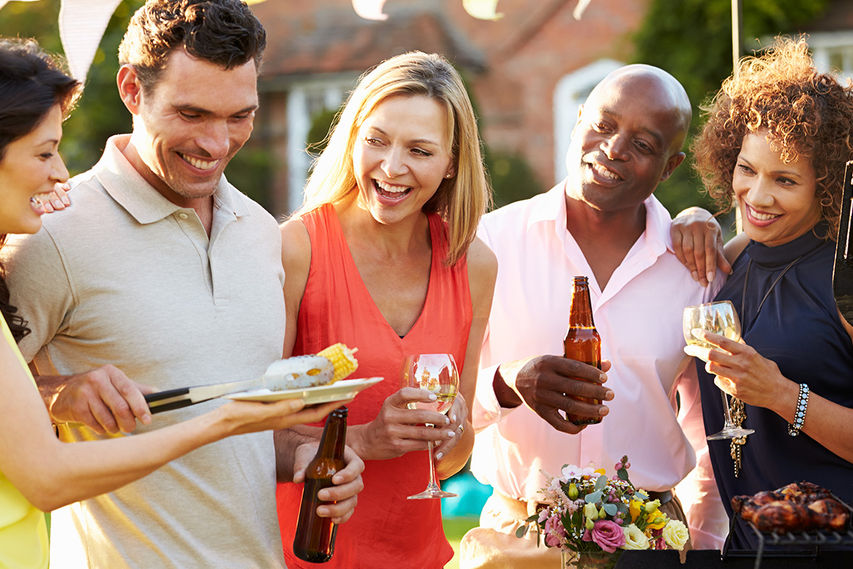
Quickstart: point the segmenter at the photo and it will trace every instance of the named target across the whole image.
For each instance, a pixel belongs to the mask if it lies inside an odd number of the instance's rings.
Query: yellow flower
[[[645,503],[644,509],[647,513],[651,513],[658,509],[660,505],[660,499],[655,499],[657,500],[652,500]]]
[[[640,500],[632,499],[629,505],[629,512],[631,517],[631,521],[635,523],[641,512],[643,504]]]
[[[622,549],[629,550],[643,550],[648,549],[650,545],[648,537],[634,524],[631,524],[623,528],[623,532],[625,537],[625,543]]]
[[[679,551],[682,550],[689,537],[689,532],[684,523],[678,520],[672,520],[663,528],[662,535],[668,546]]]
[[[669,520],[666,515],[655,509],[648,516],[646,525],[647,529],[660,529],[664,528]]]
[[[595,469],[594,472],[601,476],[606,474],[606,470],[603,468],[598,468],[600,469]]]

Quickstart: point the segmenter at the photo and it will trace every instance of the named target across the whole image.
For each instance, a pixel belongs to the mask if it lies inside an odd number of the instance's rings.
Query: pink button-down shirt
[[[678,375],[683,356],[682,307],[708,301],[720,286],[707,289],[696,283],[672,252],[669,231],[671,217],[655,197],[646,200],[646,229],[612,275],[602,292],[583,253],[567,229],[563,182],[546,193],[508,206],[484,216],[478,234],[497,255],[499,267],[492,309],[481,356],[477,393],[472,413],[477,434],[471,466],[476,477],[505,495],[524,500],[538,500],[546,475],[557,475],[564,464],[604,466],[611,476],[614,464],[625,454],[629,455],[631,482],[645,490],[664,491],[672,488],[694,470],[699,455],[703,467],[694,472],[691,488],[679,489],[697,546],[717,546],[725,521],[707,455],[695,373]],[[501,409],[491,386],[497,364],[539,354],[562,354],[562,343],[567,331],[573,276],[588,275],[594,320],[602,340],[602,358],[612,361],[607,384],[616,394],[603,421],[574,436],[557,431],[524,404],[514,409]],[[681,410],[676,417],[675,389],[680,392]]]

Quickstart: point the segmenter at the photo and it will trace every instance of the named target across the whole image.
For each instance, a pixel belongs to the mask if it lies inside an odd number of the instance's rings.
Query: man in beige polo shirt
[[[120,48],[119,95],[133,117],[133,133],[111,137],[98,164],[72,180],[75,206],[46,221],[40,234],[15,240],[8,248],[8,285],[32,332],[21,344],[22,353],[42,372],[39,385],[64,440],[73,441],[134,430],[145,431],[203,413],[219,403],[211,402],[164,414],[152,421],[142,392],[260,377],[269,363],[281,357],[285,324],[279,230],[275,219],[227,182],[222,171],[249,137],[258,102],[256,80],[266,33],[247,7],[237,0],[151,0],[134,15]],[[51,568],[267,568],[284,566],[275,506],[275,480],[292,480],[294,464],[305,464],[311,449],[292,433],[282,432],[274,445],[273,434],[268,432],[226,439],[198,450],[117,491],[69,506],[53,514]],[[360,486],[360,460],[349,453],[349,466],[323,498],[340,502],[320,508],[336,518],[348,518]]]

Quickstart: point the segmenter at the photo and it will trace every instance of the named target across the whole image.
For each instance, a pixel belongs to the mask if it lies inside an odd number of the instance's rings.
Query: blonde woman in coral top
[[[365,461],[364,488],[352,520],[339,528],[331,567],[442,567],[453,555],[441,528],[440,500],[406,500],[406,496],[421,491],[428,478],[427,440],[434,441],[439,478],[445,478],[465,466],[475,438],[468,417],[468,403],[473,400],[479,353],[490,308],[497,267],[494,255],[475,235],[478,221],[491,199],[480,155],[480,142],[471,105],[457,72],[441,56],[412,52],[390,58],[362,77],[341,113],[307,183],[305,202],[298,214],[282,225],[287,318],[285,354],[309,353],[338,340],[358,348],[359,376],[384,375],[385,381],[359,395],[350,406],[348,442]],[[434,412],[407,410],[408,401],[426,400],[423,390],[400,389],[401,368],[406,354],[452,352],[461,371],[459,393],[447,417]],[[279,485],[279,514],[288,568],[303,566],[291,551],[301,485]]]

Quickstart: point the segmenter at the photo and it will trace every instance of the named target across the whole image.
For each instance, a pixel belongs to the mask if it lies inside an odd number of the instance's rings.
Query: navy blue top
[[[813,393],[846,407],[853,407],[853,342],[841,323],[832,292],[832,276],[835,242],[820,240],[810,231],[791,242],[773,248],[752,241],[735,262],[732,273],[716,298],[731,300],[741,319],[743,340],[764,357],[775,362],[785,377],[798,383],[807,383]],[[786,420],[768,409],[747,405],[744,426],[755,429],[742,448],[742,467],[739,477],[735,479],[729,440],[707,441],[718,488],[728,514],[732,515],[730,500],[734,495],[750,495],[763,490],[772,490],[794,481],[808,480],[829,489],[848,504],[853,504],[853,465],[829,451],[802,432],[796,437],[788,436]],[[704,362],[697,360],[705,429],[708,434],[719,432],[723,425],[722,401],[712,376],[704,371]],[[755,550],[757,543],[754,532],[745,524],[737,523],[730,547]],[[790,263],[799,258],[776,284],[759,311],[759,305],[771,285]],[[747,288],[744,296],[744,282],[748,271]]]

